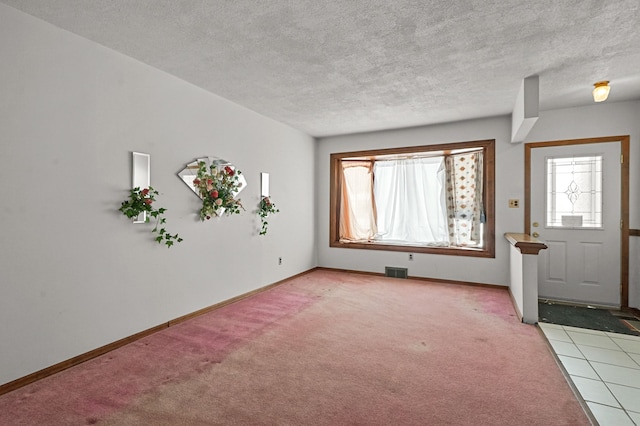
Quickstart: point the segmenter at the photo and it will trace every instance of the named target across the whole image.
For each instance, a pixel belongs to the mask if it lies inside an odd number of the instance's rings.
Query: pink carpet
[[[590,424],[535,327],[518,322],[506,290],[395,279],[319,270],[291,280],[280,286],[170,328],[88,362],[0,397],[0,425],[448,425],[586,425]]]

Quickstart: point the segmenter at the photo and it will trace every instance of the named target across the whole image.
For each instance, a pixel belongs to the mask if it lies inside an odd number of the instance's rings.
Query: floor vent
[[[385,267],[385,276],[387,277],[400,278],[408,278],[408,269],[406,268],[390,267]]]

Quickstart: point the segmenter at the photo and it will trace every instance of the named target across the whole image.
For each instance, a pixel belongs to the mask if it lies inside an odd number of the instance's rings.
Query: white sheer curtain
[[[399,242],[430,245],[447,246],[449,242],[449,233],[447,227],[447,220],[445,194],[445,174],[443,165],[443,157],[376,161],[374,165],[374,196],[376,207],[378,231],[376,240],[388,242]]]

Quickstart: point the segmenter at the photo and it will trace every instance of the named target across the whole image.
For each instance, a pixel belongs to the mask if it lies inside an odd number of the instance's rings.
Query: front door
[[[531,150],[531,181],[530,232],[549,247],[539,254],[538,286],[539,298],[619,307],[621,303],[621,244],[621,147],[619,141],[597,143],[575,144],[535,148]]]

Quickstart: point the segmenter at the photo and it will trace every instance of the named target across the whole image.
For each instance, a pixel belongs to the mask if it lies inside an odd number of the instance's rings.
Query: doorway
[[[608,137],[531,143],[525,144],[525,233],[539,236],[549,247],[539,260],[539,289],[540,297],[559,300],[565,303],[590,304],[619,308],[628,308],[629,202],[629,136]]]

